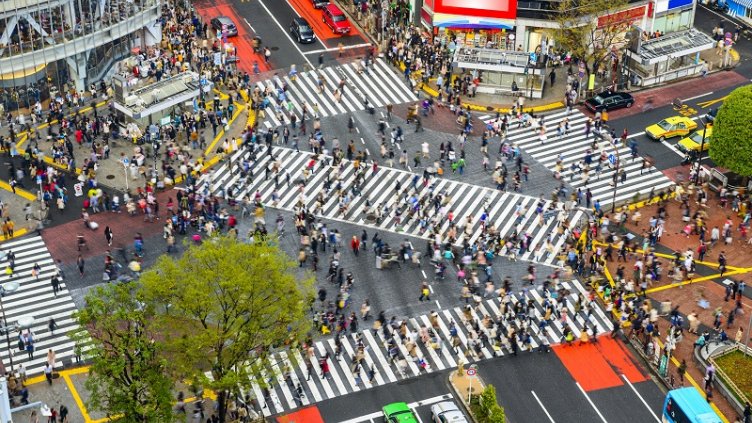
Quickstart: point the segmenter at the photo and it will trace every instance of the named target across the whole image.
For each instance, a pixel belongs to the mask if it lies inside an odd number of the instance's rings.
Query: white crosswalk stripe
[[[433,316],[423,315],[407,319],[407,330],[418,333],[414,348],[410,352],[399,328],[390,330],[390,334],[385,336],[383,329],[364,328],[359,334],[344,334],[341,338],[343,348],[339,357],[335,356],[335,341],[331,338],[315,341],[314,373],[309,376],[302,354],[297,350],[291,353],[284,351],[273,354],[267,369],[262,371],[268,390],[266,398],[255,382],[253,391],[264,415],[269,416],[327,399],[449,368],[456,368],[459,362],[467,363],[513,354],[511,344],[499,342],[501,331],[507,334],[508,327],[516,330],[520,354],[526,349],[539,351],[545,337],[548,345],[560,344],[565,324],[577,336],[589,327],[595,334],[604,334],[613,328],[597,304],[595,312],[588,313],[588,309],[578,309],[574,304],[582,304],[588,295],[580,282],[574,280],[560,283],[567,292],[563,299],[536,289],[513,293],[509,297],[509,310],[503,318],[499,311],[504,307],[500,298],[479,301],[469,311],[462,307],[442,310]],[[557,302],[568,309],[566,321],[556,315],[551,316],[546,325],[541,325],[548,303],[558,310]],[[354,372],[359,336],[365,348],[365,357],[356,378]],[[394,360],[389,357],[388,340],[393,335],[399,350]],[[317,362],[328,356],[329,372],[323,379]],[[478,347],[474,347],[474,325],[488,338],[479,341]],[[428,342],[423,342],[419,333],[428,329],[432,332]],[[452,324],[456,329],[459,343],[453,347]],[[530,339],[526,342],[520,336],[529,327]],[[286,379],[279,372],[279,366],[285,367],[284,374],[290,374]],[[369,381],[369,369],[374,369],[374,379]],[[523,311],[517,311],[513,305],[519,302]],[[303,393],[297,398],[297,386]],[[522,317],[528,311],[529,318]]]
[[[240,202],[247,196],[254,197],[257,191],[265,205],[292,211],[299,202],[305,203],[309,210],[314,210],[318,195],[323,192],[328,195],[322,207],[315,212],[318,216],[332,220],[349,222],[382,230],[406,234],[427,239],[431,236],[431,231],[425,228],[430,225],[430,218],[441,213],[428,203],[424,207],[427,212],[429,222],[424,228],[418,218],[408,219],[406,210],[402,215],[402,219],[398,224],[394,215],[384,216],[380,222],[369,220],[363,211],[367,200],[371,205],[405,203],[395,195],[395,186],[398,180],[403,188],[411,186],[413,178],[420,175],[393,168],[379,168],[375,176],[371,167],[366,171],[365,182],[361,188],[362,195],[353,198],[346,212],[341,212],[334,192],[326,193],[324,186],[327,175],[332,175],[333,169],[320,162],[315,165],[315,170],[302,188],[294,181],[303,178],[303,170],[314,157],[310,152],[296,152],[291,149],[272,147],[273,157],[262,151],[253,166],[254,175],[242,178],[238,164],[251,154],[243,150],[233,153],[231,160],[234,165],[231,173],[228,161],[203,177],[201,192],[224,196],[232,189],[233,195]],[[562,248],[566,239],[566,231],[559,231],[555,212],[543,219],[537,212],[537,206],[540,202],[545,210],[552,205],[550,200],[543,200],[511,192],[504,192],[450,180],[433,178],[425,188],[421,182],[417,182],[418,192],[412,191],[418,200],[430,195],[430,188],[434,183],[436,192],[446,192],[449,197],[448,210],[453,212],[459,235],[465,230],[470,240],[474,241],[483,235],[481,216],[486,209],[489,215],[487,223],[496,227],[503,238],[515,232],[529,235],[532,239],[527,251],[520,251],[518,257],[524,260],[536,261],[551,265],[557,264],[559,249],[546,256],[537,251],[549,237],[556,248]],[[287,185],[282,177],[276,190],[273,176],[265,180],[264,168],[275,161],[279,161],[281,168],[290,174],[291,184]],[[343,191],[355,182],[355,171],[352,163],[344,160],[340,172]],[[445,237],[451,227],[447,218],[439,224],[441,237]],[[576,210],[568,215],[570,222],[574,222],[582,216],[582,211]],[[271,198],[275,190],[280,200],[275,205]],[[525,213],[517,217],[516,212],[519,207]],[[456,245],[462,245],[458,235]]]
[[[616,146],[620,160],[620,168],[626,171],[626,182],[617,184],[616,197],[616,204],[632,199],[637,192],[644,197],[653,189],[655,194],[674,185],[673,181],[652,166],[642,171],[643,162],[640,157],[633,160],[630,148],[622,145],[618,138],[621,134],[617,133],[617,145],[609,145],[608,141],[600,140],[598,148],[592,151],[592,162],[587,186],[580,172],[573,177],[570,165],[583,161],[587,151],[591,149],[594,138],[593,134],[585,135],[585,125],[588,117],[576,108],[568,113],[564,110],[544,115],[544,125],[546,129],[546,141],[542,143],[537,129],[523,127],[519,128],[516,119],[510,123],[507,135],[507,142],[518,145],[521,149],[554,173],[557,169],[557,162],[561,160],[561,177],[576,190],[580,188],[584,194],[587,188],[591,190],[593,201],[599,200],[601,205],[611,204],[613,200],[613,184],[615,168],[606,161],[599,176],[596,173],[595,168],[599,158],[599,150],[603,150],[607,157],[612,154],[616,157],[615,150]],[[559,123],[568,118],[569,126],[568,134],[558,137],[557,132]],[[486,123],[493,122],[493,117],[486,115],[478,118]]]
[[[53,293],[51,280],[58,270],[41,236],[29,236],[4,242],[0,246],[0,267],[3,271],[0,277],[0,285],[10,281],[20,283],[19,289],[12,293],[8,293],[1,299],[6,321],[9,327],[13,327],[20,317],[33,317],[33,323],[30,329],[33,337],[34,352],[33,358],[29,358],[28,353],[18,349],[18,330],[10,332],[11,345],[9,351],[5,346],[0,351],[0,357],[10,372],[9,352],[12,356],[14,369],[23,364],[29,376],[43,373],[48,350],[52,349],[56,355],[56,367],[60,368],[64,361],[73,361],[75,354],[75,342],[67,335],[80,329],[71,316],[76,309],[65,282],[60,283],[57,295]],[[9,264],[8,255],[11,250],[15,257],[14,275],[10,277],[5,271]],[[36,262],[41,268],[37,279],[31,272]],[[49,320],[53,318],[57,326],[52,334],[49,329]]]
[[[291,80],[289,76],[279,77],[257,82],[256,86],[263,92],[270,88],[272,95],[267,96],[268,104],[265,115],[261,120],[264,127],[271,129],[291,123],[290,116],[295,114],[299,123],[302,118],[302,112],[304,103],[308,111],[307,118],[311,118],[315,107],[322,118],[365,109],[364,99],[368,98],[368,104],[379,108],[391,104],[400,104],[418,100],[408,85],[384,63],[382,59],[376,59],[367,72],[358,73],[358,63],[350,63],[322,69],[299,73],[295,81]],[[341,102],[336,102],[332,91],[338,87],[341,80],[345,80],[346,84],[341,96]],[[283,85],[287,85],[287,90],[282,99],[278,93]],[[326,87],[323,92],[319,92],[319,80],[323,81]]]

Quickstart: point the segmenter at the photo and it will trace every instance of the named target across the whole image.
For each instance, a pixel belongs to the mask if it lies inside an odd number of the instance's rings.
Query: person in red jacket
[[[359,251],[360,245],[360,241],[357,236],[353,236],[350,245],[352,249],[354,254],[357,256]]]

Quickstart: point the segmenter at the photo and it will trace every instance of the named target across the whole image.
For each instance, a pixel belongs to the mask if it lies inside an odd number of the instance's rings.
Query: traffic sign
[[[609,162],[613,165],[615,165],[616,161],[616,158],[614,154],[609,154],[608,157]]]
[[[467,375],[470,376],[475,376],[477,372],[476,371],[475,369],[471,368],[470,367],[467,371]]]

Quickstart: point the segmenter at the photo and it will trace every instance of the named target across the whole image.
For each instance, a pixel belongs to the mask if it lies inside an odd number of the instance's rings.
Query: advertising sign
[[[516,19],[517,0],[433,0],[433,11],[436,13],[450,14],[464,16],[504,19]]]

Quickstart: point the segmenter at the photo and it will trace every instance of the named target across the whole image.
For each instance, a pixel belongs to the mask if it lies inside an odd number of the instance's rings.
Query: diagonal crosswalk
[[[581,173],[576,173],[573,178],[571,164],[581,162],[592,145],[594,137],[592,133],[586,138],[585,126],[588,116],[576,109],[568,113],[564,110],[543,116],[546,129],[546,141],[542,143],[537,129],[527,128],[518,128],[516,120],[510,124],[506,141],[517,146],[553,172],[557,172],[557,162],[561,161],[561,178],[573,187],[575,191],[580,188],[584,194],[588,187],[592,194],[593,201],[599,200],[602,205],[613,203],[613,182],[616,169],[606,161],[599,176],[594,170],[600,154],[598,150],[603,149],[607,157],[612,153],[617,158],[616,147],[622,168],[626,173],[626,181],[617,183],[616,204],[632,199],[637,192],[644,197],[653,189],[656,194],[662,190],[674,185],[674,182],[652,166],[643,170],[642,158],[632,159],[631,150],[618,142],[616,146],[604,140],[600,141],[597,149],[592,152],[593,162],[587,183],[583,178]],[[556,133],[559,125],[565,119],[569,119],[569,133],[560,137]],[[479,118],[486,123],[493,121],[492,117],[486,115]]]
[[[569,328],[577,340],[583,330],[596,335],[612,330],[612,325],[602,309],[588,300],[588,294],[578,280],[560,283],[562,289],[555,293],[537,288],[487,300],[480,299],[470,306],[442,310],[400,321],[386,336],[383,329],[369,328],[353,333],[346,333],[341,338],[341,350],[338,355],[335,339],[331,337],[315,341],[309,351],[285,350],[273,353],[268,363],[251,382],[251,395],[256,398],[265,417],[328,399],[407,379],[432,372],[455,368],[461,363],[468,363],[513,354],[513,348],[508,336],[516,338],[520,353],[527,349],[540,351],[542,345],[555,345],[561,343],[565,325]],[[326,360],[329,372],[322,377],[321,360]],[[546,308],[557,310],[546,320]],[[355,367],[356,357],[362,357],[360,366]],[[522,312],[514,308],[519,302]]]
[[[291,116],[296,114],[297,122],[301,122],[304,106],[307,110],[307,118],[311,117],[316,108],[321,118],[366,109],[365,101],[366,97],[370,106],[381,107],[390,104],[399,104],[418,100],[416,96],[400,77],[381,59],[376,59],[367,72],[359,72],[358,63],[352,63],[299,73],[294,81],[288,76],[275,75],[272,79],[257,82],[256,86],[263,92],[272,93],[266,96],[268,103],[262,123],[268,130],[291,122]],[[339,87],[340,81],[346,82],[339,101],[335,99],[333,91]],[[327,86],[321,93],[319,90],[319,80]],[[287,91],[282,94],[282,86],[287,86]]]
[[[41,236],[28,236],[23,238],[8,241],[0,245],[0,267],[3,271],[0,277],[0,284],[12,281],[21,284],[16,292],[8,293],[1,299],[6,321],[9,326],[15,325],[19,318],[29,316],[34,319],[30,329],[33,335],[35,350],[33,358],[29,358],[27,352],[18,350],[18,330],[10,332],[10,352],[6,346],[0,349],[0,357],[8,370],[10,370],[9,353],[12,354],[13,362],[16,368],[23,363],[28,375],[43,373],[49,348],[56,353],[56,367],[60,367],[64,361],[71,361],[75,355],[74,350],[75,342],[67,335],[80,329],[71,315],[76,309],[65,282],[60,283],[57,295],[53,292],[51,280],[57,271],[57,267]],[[9,277],[4,271],[8,265],[8,255],[11,250],[15,257],[15,269],[13,277]],[[41,269],[37,279],[31,272],[36,263]],[[48,327],[51,317],[58,327],[52,333]]]
[[[416,174],[393,168],[379,168],[375,175],[372,167],[368,167],[364,180],[360,187],[361,195],[353,198],[344,212],[332,190],[328,193],[325,187],[327,177],[332,179],[332,188],[340,183],[344,192],[356,181],[356,171],[352,162],[345,160],[336,168],[318,162],[304,184],[295,183],[303,180],[304,169],[317,158],[311,153],[273,147],[271,155],[262,152],[253,166],[254,174],[242,176],[238,164],[250,156],[249,151],[241,150],[233,153],[232,158],[202,178],[202,193],[224,196],[229,192],[239,201],[259,196],[264,205],[291,211],[301,203],[321,217],[422,238],[435,238],[427,228],[434,226],[430,221],[433,217],[442,240],[452,228],[448,219],[440,219],[442,211],[426,205],[427,218],[425,223],[416,218],[408,220],[405,212],[399,221],[394,214],[384,215],[380,221],[370,219],[364,211],[367,201],[371,206],[387,205],[392,209],[406,206],[405,198],[396,194],[395,188],[398,182],[403,188],[411,187]],[[493,224],[503,238],[513,233],[528,234],[531,241],[528,249],[517,252],[517,258],[554,265],[558,254],[549,254],[540,248],[549,238],[556,253],[565,245],[567,231],[562,229],[564,219],[559,220],[559,215],[566,217],[568,222],[578,222],[586,214],[581,210],[538,213],[539,203],[544,210],[553,207],[551,201],[509,192],[500,191],[446,179],[432,177],[426,186],[419,182],[416,189],[410,188],[410,192],[419,201],[435,192],[444,192],[448,199],[445,210],[452,212],[460,234],[465,233],[471,244],[483,236],[481,217],[485,210],[489,226]],[[264,168],[275,163],[290,176],[291,183],[287,185],[285,177],[279,177],[280,184],[277,188],[273,177],[265,178]],[[457,236],[456,244],[461,245],[463,237]],[[324,202],[317,198],[322,193]],[[229,163],[235,163],[231,172]]]

